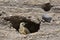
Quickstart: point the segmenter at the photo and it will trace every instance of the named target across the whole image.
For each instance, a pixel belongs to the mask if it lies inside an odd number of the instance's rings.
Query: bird
[[[25,35],[30,33],[30,30],[29,32],[28,28],[25,27],[26,23],[25,22],[21,22],[19,28],[19,32],[20,34],[24,34]]]
[[[27,27],[29,29],[30,33],[34,33],[38,31],[40,28],[41,21],[38,23],[31,21],[27,21],[25,27]]]

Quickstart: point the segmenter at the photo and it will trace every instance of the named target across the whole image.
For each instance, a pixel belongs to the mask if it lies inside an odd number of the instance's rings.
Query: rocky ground
[[[57,0],[36,0],[38,1],[34,0],[0,0],[0,40],[60,40],[60,7],[59,3],[60,5],[60,0],[55,1]],[[26,35],[21,34],[17,31],[15,30],[17,29],[13,28],[12,24],[11,26],[12,23],[10,21],[5,20],[5,18],[9,19],[10,20],[11,17],[12,19],[14,21],[18,21],[18,23],[20,19],[22,19],[23,21],[23,17],[27,19],[31,18],[30,19],[30,20],[36,22],[34,23],[39,23],[39,21],[37,19],[41,20],[42,18],[43,13],[44,14],[47,14],[52,17],[52,19],[50,23],[47,22],[43,23],[43,21],[40,25],[40,28],[37,32],[28,34]],[[45,8],[46,2],[47,3],[50,3],[53,7],[50,8],[52,9],[48,9],[49,8],[51,7],[49,6],[48,5],[47,10],[46,12],[46,8],[45,10],[46,6]],[[18,16],[18,18],[17,18],[13,16]],[[18,25],[16,24],[14,23],[14,25]],[[12,18],[11,16],[12,16],[14,17]],[[22,17],[22,18],[21,18],[21,17]]]

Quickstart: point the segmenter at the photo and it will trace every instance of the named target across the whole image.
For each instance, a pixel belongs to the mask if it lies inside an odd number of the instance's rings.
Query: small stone
[[[52,18],[50,15],[44,14],[43,16],[42,14],[42,19],[46,22],[51,22]]]

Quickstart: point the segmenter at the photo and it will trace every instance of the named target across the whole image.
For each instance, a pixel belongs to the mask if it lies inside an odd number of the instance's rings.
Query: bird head
[[[24,26],[26,23],[24,22],[22,22],[19,24]]]

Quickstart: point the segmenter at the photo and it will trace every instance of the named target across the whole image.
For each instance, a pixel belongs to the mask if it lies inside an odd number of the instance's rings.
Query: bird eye
[[[22,25],[24,25],[23,23]]]
[[[21,25],[26,25],[24,23]]]

